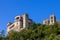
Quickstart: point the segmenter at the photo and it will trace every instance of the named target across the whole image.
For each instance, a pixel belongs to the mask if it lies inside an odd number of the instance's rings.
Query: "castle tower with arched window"
[[[51,15],[50,16],[50,25],[52,25],[56,22],[56,18],[54,14],[53,14]]]
[[[51,14],[50,17],[50,19],[45,19],[43,22],[43,24],[49,25],[53,25],[56,21],[56,16],[53,14]]]
[[[22,15],[16,16],[14,20],[14,23],[9,22],[7,25],[7,34],[11,31],[17,31],[18,32],[29,26],[32,22],[32,21],[28,16],[28,14],[24,14]]]

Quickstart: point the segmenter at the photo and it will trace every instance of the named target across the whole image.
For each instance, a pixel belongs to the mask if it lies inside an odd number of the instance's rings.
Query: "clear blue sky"
[[[23,13],[28,13],[29,16],[32,20],[33,18],[33,21],[37,22],[35,23],[42,22],[44,18],[49,18],[50,14],[53,13],[56,15],[58,21],[59,19],[60,21],[60,1],[58,0],[0,0],[0,31],[3,30],[7,31],[6,30],[8,21],[9,22],[14,22],[14,17],[18,15],[25,14]]]

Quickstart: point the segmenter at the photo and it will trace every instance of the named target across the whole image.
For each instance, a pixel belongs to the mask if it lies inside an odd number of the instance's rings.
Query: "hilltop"
[[[33,23],[27,28],[26,28],[23,30],[19,32],[14,31],[16,32],[12,31],[11,31],[10,35],[5,38],[3,38],[3,39],[10,40],[60,40],[60,27],[59,29],[57,23],[53,24],[55,25],[46,25]],[[2,37],[1,39],[0,37],[1,40],[2,40]]]

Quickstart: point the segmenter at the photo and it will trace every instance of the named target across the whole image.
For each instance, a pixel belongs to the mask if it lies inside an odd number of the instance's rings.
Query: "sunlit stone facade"
[[[50,14],[50,19],[45,19],[43,22],[43,24],[49,25],[53,25],[56,21],[56,18],[54,14],[52,14],[51,16]]]
[[[32,22],[32,21],[33,20],[29,19],[28,14],[22,14],[24,15],[16,16],[14,22],[14,23],[9,22],[7,25],[7,34],[11,31],[17,31],[18,32],[29,26]]]

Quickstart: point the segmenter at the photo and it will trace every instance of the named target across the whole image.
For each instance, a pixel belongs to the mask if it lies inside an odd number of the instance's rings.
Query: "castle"
[[[50,19],[45,19],[43,22],[43,24],[48,25],[53,25],[56,21],[56,16],[53,14],[51,14],[50,17]]]
[[[32,22],[32,21],[33,20],[29,19],[28,14],[24,14],[22,15],[16,16],[14,22],[14,23],[9,22],[7,25],[7,34],[9,34],[9,32],[13,31],[17,31],[18,32],[29,26]]]
[[[14,23],[9,22],[7,25],[7,33],[8,35],[11,31],[15,31],[18,32],[29,26],[32,22],[33,24],[33,21],[29,18],[28,14],[24,14],[22,15],[16,16],[14,22]],[[54,14],[52,14],[51,16],[50,14],[50,19],[45,19],[43,22],[43,24],[49,25],[53,25],[56,21],[56,18]]]

